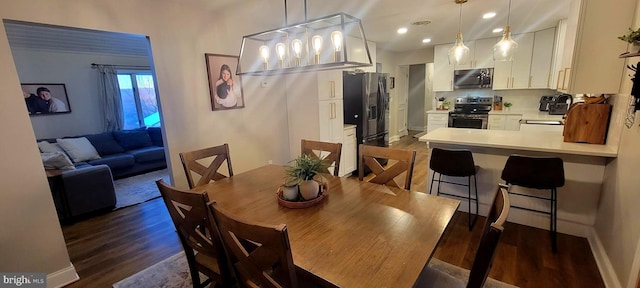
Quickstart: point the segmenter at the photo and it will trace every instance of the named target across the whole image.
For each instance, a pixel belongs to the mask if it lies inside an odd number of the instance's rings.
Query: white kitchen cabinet
[[[490,68],[494,67],[493,52],[493,48],[499,39],[495,38],[487,38],[471,41],[465,41],[465,45],[470,48],[469,54],[469,58],[466,64],[460,65],[456,65],[453,70],[460,70],[482,68]],[[453,43],[445,45],[450,48],[454,45]]]
[[[556,31],[555,27],[543,30],[534,33],[533,49],[530,74],[530,84],[528,88],[535,89],[545,89],[552,88],[551,83],[551,78],[553,51]]]
[[[343,142],[340,161],[340,165],[339,176],[341,177],[349,175],[356,170],[357,164],[357,148],[356,131],[354,126],[346,126],[343,131]]]
[[[344,122],[343,105],[343,100],[324,100],[319,102],[319,140],[321,141],[337,143],[343,143]]]
[[[435,112],[430,111],[428,112],[427,113],[428,117],[427,118],[427,133],[433,132],[435,130],[439,128],[444,128],[448,127],[448,112],[435,111]]]
[[[571,94],[615,94],[619,92],[620,80],[624,71],[624,59],[617,58],[619,54],[627,50],[627,43],[616,38],[624,33],[632,22],[635,9],[636,1],[620,1],[613,3],[606,1],[582,0],[571,0],[570,13],[567,20],[559,23],[559,30],[564,28],[565,39],[559,39],[558,44],[563,44],[562,57],[554,62],[560,63],[560,67],[556,66],[556,86],[559,91]]]
[[[326,71],[321,71],[317,72],[318,94],[319,100],[328,100],[343,99],[343,89],[342,91],[343,84],[343,80],[342,70],[330,70]]]
[[[534,40],[534,33],[526,33],[524,34],[518,34],[513,36],[514,40],[518,43],[518,48],[515,52],[512,61],[495,61],[493,84],[493,90],[518,89],[529,89],[530,74]]]
[[[433,90],[438,92],[443,91],[453,91],[453,73],[454,69],[453,65],[449,65],[448,57],[447,53],[451,45],[445,44],[443,45],[436,45],[434,48],[434,62],[433,85]]]
[[[517,114],[511,115],[489,115],[488,124],[488,130],[507,130],[518,131],[520,128],[520,121],[523,115]]]
[[[505,130],[518,131],[520,130],[520,120],[522,119],[522,115],[506,115],[505,124]]]

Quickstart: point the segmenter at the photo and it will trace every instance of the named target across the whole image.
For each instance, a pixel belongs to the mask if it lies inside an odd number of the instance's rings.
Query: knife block
[[[570,142],[594,144],[605,144],[612,107],[610,104],[593,104],[577,103],[571,107],[567,113],[563,132],[564,142]]]

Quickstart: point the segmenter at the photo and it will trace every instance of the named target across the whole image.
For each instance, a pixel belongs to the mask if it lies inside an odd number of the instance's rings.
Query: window
[[[118,80],[122,103],[124,118],[124,125],[123,129],[132,129],[142,127],[160,127],[160,121],[153,75],[149,71],[143,72],[118,72]]]

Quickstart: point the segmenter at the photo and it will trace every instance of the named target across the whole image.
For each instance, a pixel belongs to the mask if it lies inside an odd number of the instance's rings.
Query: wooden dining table
[[[398,188],[364,182],[349,178],[343,178],[322,174],[327,184],[326,196],[318,205],[301,209],[291,209],[279,205],[276,194],[285,177],[285,168],[277,165],[267,165],[195,188],[194,191],[207,192],[210,198],[236,218],[251,222],[273,225],[287,224],[294,263],[299,266],[341,287],[412,287],[429,261],[460,202],[456,200]]]

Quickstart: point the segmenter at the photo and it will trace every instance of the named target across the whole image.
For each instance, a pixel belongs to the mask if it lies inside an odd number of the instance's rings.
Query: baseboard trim
[[[608,256],[607,255],[603,245],[594,228],[592,227],[588,236],[587,239],[593,254],[595,260],[606,288],[622,288],[621,284],[618,280],[617,276]]]
[[[73,264],[69,262],[69,266],[57,271],[47,275],[47,287],[62,287],[74,282],[80,279],[77,273]]]
[[[389,138],[389,142],[395,142],[400,140],[400,136],[396,135],[397,136],[393,136]]]

